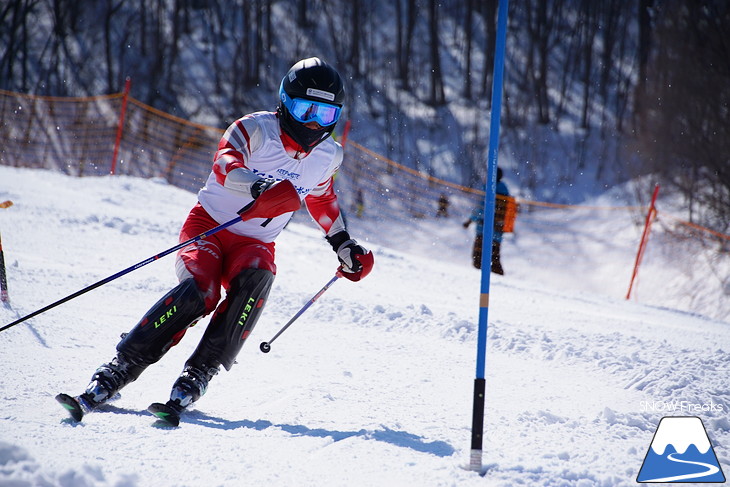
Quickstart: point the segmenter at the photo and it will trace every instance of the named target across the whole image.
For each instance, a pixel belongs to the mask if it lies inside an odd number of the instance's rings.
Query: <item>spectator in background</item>
[[[445,194],[441,194],[438,201],[438,207],[436,215],[437,217],[441,217],[448,218],[448,210],[450,203],[447,196]]]
[[[358,188],[355,195],[355,205],[356,215],[359,219],[363,216],[364,212],[364,207],[365,203],[363,190],[360,188]]]
[[[468,228],[472,222],[476,222],[476,229],[472,255],[474,268],[481,269],[482,257],[484,214],[484,203],[474,208],[468,220],[463,223],[464,228]],[[501,275],[504,274],[500,259],[501,245],[503,234],[502,230],[504,222],[504,210],[501,215],[496,211],[492,245],[492,249],[491,272]],[[501,168],[497,168],[497,176],[496,195],[509,196],[509,191],[506,185],[502,180],[503,173]],[[499,197],[496,202],[499,203]]]

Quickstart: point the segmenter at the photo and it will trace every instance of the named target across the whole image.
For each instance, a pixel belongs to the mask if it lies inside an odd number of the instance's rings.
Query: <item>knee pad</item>
[[[124,336],[117,346],[117,350],[126,356],[134,363],[146,366],[157,361],[175,344],[180,340],[184,331],[206,313],[204,300],[193,279],[189,278],[181,282],[154,305],[145,316],[129,333]]]
[[[253,329],[263,309],[274,279],[274,275],[270,270],[252,268],[244,270],[233,279],[226,297],[214,314],[197,348],[186,364],[199,368],[224,366],[227,371],[231,368],[246,339]]]

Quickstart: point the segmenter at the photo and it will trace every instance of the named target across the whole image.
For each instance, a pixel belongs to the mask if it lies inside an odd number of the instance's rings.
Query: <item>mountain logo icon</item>
[[[638,475],[636,481],[640,483],[681,482],[704,483],[724,483],[726,480],[711,444],[703,423],[699,417],[666,417],[662,418],[657,428]]]

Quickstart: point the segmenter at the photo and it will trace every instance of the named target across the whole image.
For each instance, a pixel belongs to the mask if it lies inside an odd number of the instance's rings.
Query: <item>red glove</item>
[[[327,239],[335,251],[341,264],[339,270],[342,276],[352,281],[358,281],[367,276],[371,271],[374,264],[374,258],[372,252],[367,250],[350,237],[346,231],[341,231]]]
[[[251,203],[239,211],[242,220],[245,221],[255,218],[273,218],[282,214],[298,210],[301,206],[301,201],[298,193],[292,183],[288,180],[282,180],[272,184],[262,191],[258,197]]]
[[[358,281],[367,276],[371,271],[374,264],[374,258],[371,250],[364,254],[360,254],[355,251],[350,251],[350,257],[354,262],[353,267],[347,266],[343,263],[340,267],[341,275],[346,278],[352,281]],[[358,245],[355,245],[355,248],[365,249]],[[349,268],[353,270],[346,270]]]

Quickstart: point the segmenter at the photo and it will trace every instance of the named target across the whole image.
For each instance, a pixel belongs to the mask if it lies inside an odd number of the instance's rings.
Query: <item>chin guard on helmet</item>
[[[279,103],[277,112],[281,129],[307,152],[311,150],[331,135],[340,116],[344,100],[344,84],[338,72],[319,58],[314,57],[302,60],[293,65],[282,80],[279,91]],[[310,122],[317,122],[321,128],[311,129],[303,125]]]
[[[310,151],[319,144],[328,138],[334,130],[336,124],[318,129],[311,129],[304,126],[304,124],[296,121],[285,108],[279,107],[277,113],[279,120],[279,124],[283,132],[293,139],[302,148],[305,153]]]

